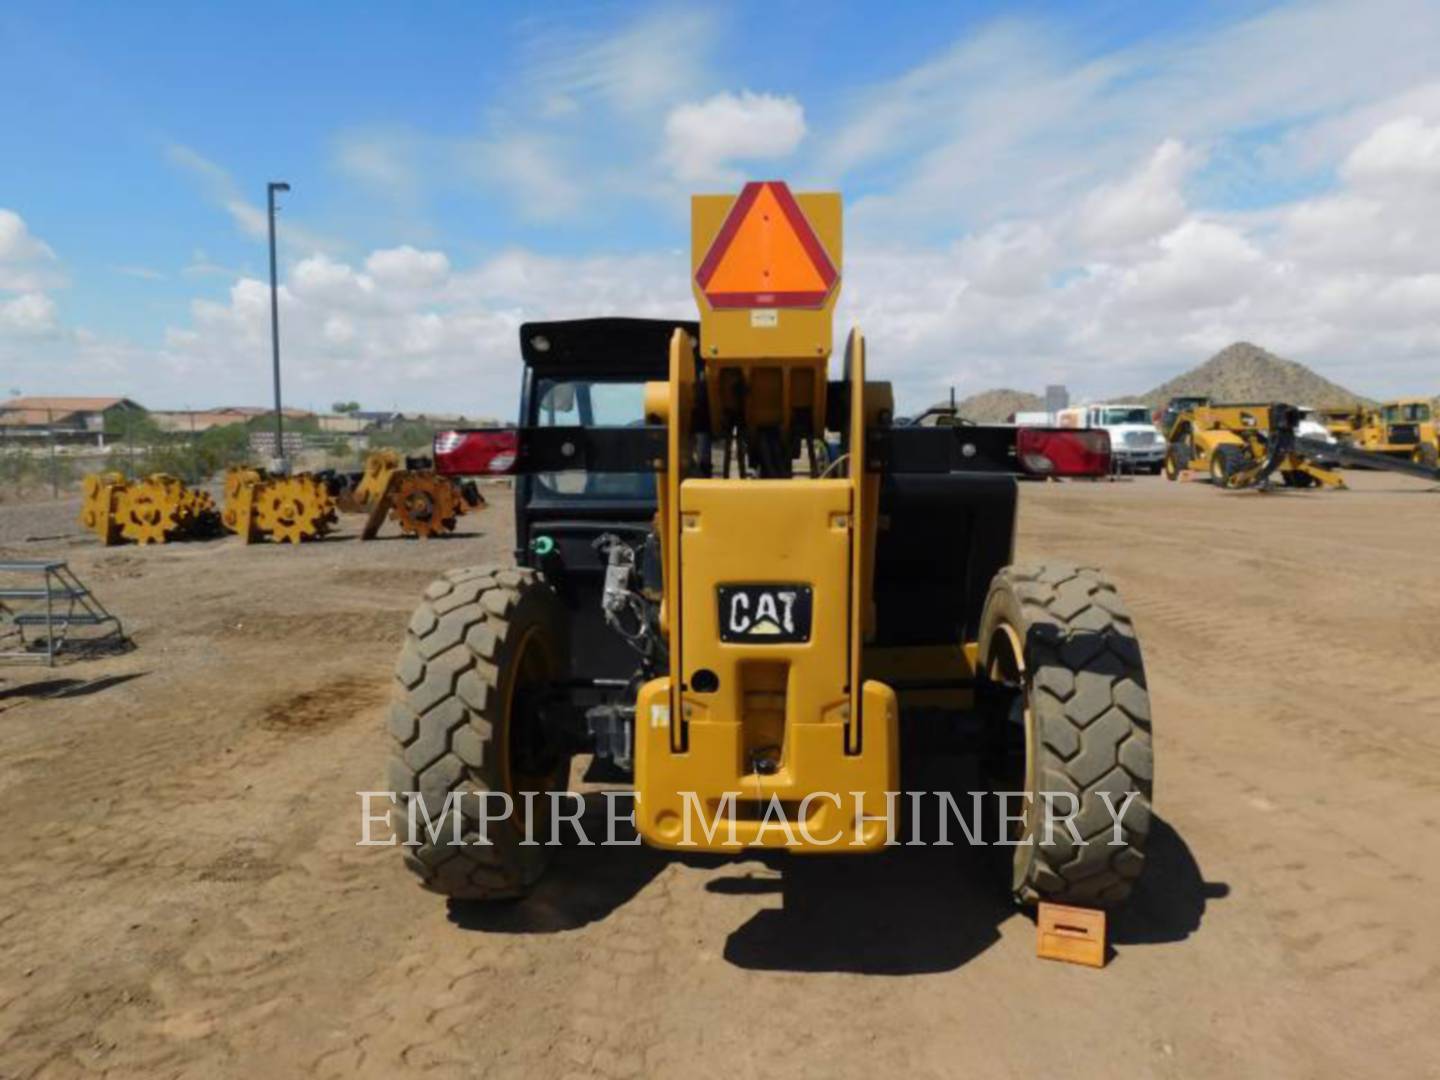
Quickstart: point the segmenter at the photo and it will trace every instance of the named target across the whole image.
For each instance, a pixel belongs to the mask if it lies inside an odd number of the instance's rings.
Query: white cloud
[[[1415,117],[1402,117],[1383,122],[1367,135],[1344,157],[1339,171],[1344,185],[1337,191],[1284,208],[1276,217],[1286,252],[1297,261],[1342,272],[1424,273],[1440,266],[1440,114],[1434,124]]]
[[[506,136],[475,144],[468,155],[473,172],[499,185],[526,217],[532,220],[549,221],[571,216],[577,212],[585,195],[585,188],[577,182],[575,166],[567,161],[556,141],[541,137],[521,134]]]
[[[415,200],[421,187],[421,176],[417,166],[421,151],[418,140],[410,133],[389,131],[345,132],[334,143],[336,163],[341,171],[366,184],[407,202]]]
[[[1079,396],[1142,391],[1235,339],[1255,340],[1370,394],[1436,391],[1440,346],[1440,279],[1427,222],[1440,221],[1440,192],[1417,184],[1402,197],[1376,191],[1366,173],[1343,172],[1338,190],[1257,214],[1221,214],[1193,204],[1183,196],[1183,146],[1162,140],[1052,213],[1018,216],[968,232],[945,247],[850,245],[837,326],[858,322],[871,340],[874,376],[893,380],[902,411],[940,398],[951,384],[964,393],[999,384],[1029,387],[1064,381]],[[322,407],[339,395],[371,404],[511,416],[519,392],[518,326],[527,319],[622,314],[680,319],[693,318],[687,259],[681,250],[590,256],[543,255],[515,248],[460,268],[445,251],[406,246],[381,249],[356,262],[316,253],[287,271],[279,293],[286,396]],[[142,385],[124,386],[151,404],[183,404],[201,385],[214,401],[264,401],[268,387],[269,289],[258,277],[240,276],[222,301],[195,301],[187,325],[172,327],[162,348],[145,354],[101,342],[53,347],[73,374],[94,375],[76,364],[124,363]],[[1351,160],[1384,128],[1388,120],[1357,136]],[[46,313],[35,307],[28,321],[43,327]]]
[[[0,263],[14,263],[36,261],[53,261],[55,257],[53,251],[30,233],[28,227],[19,214],[11,210],[0,208]]]
[[[43,293],[23,293],[12,299],[0,301],[0,333],[31,337],[53,334],[57,329],[57,310],[54,301]]]
[[[677,179],[688,182],[724,182],[736,179],[732,163],[772,160],[791,155],[806,133],[803,107],[793,98],[744,91],[739,94],[720,93],[700,102],[678,105],[668,113],[665,124],[665,158]]]
[[[227,170],[188,146],[172,142],[165,148],[165,156],[169,162],[196,177],[205,188],[209,199],[228,214],[243,234],[255,239],[268,238],[268,207],[250,201]],[[292,221],[286,221],[285,225],[277,230],[277,241],[309,249],[334,250],[340,246],[330,239]]]
[[[1428,124],[1419,116],[1406,116],[1386,123],[1373,132],[1348,155],[1341,169],[1342,174],[1351,185],[1367,188],[1387,188],[1393,185],[1401,186],[1420,185],[1433,190],[1440,186],[1440,123]]]
[[[397,127],[352,130],[339,135],[332,144],[334,165],[343,174],[388,199],[405,220],[407,235],[430,235],[423,217],[438,196],[484,199],[490,206],[500,203],[526,223],[598,221],[619,201],[632,202],[656,196],[678,207],[682,202],[664,183],[663,153],[658,153],[664,117],[672,107],[697,95],[710,81],[709,54],[720,37],[721,11],[667,6],[623,22],[600,20],[601,30],[575,30],[573,20],[539,10],[526,20],[517,51],[519,75],[510,80],[500,98],[483,112],[473,132]]]
[[[236,268],[226,266],[213,260],[204,248],[195,248],[190,259],[181,272],[184,276],[193,278],[218,276],[231,277],[238,276],[239,272]]]
[[[121,265],[114,268],[116,272],[128,277],[149,281],[158,281],[165,280],[167,276],[164,272],[148,267],[136,265]]]
[[[49,295],[49,290],[65,286],[66,280],[53,249],[30,231],[24,219],[15,211],[0,208],[0,368],[19,368],[10,352],[16,347],[33,352],[37,343],[58,337],[61,332],[56,301]]]
[[[58,260],[51,248],[31,232],[22,217],[13,210],[0,208],[0,290],[23,291],[38,291],[62,286],[66,282],[60,272]]]
[[[382,407],[428,408],[504,417],[513,413],[519,389],[518,328],[523,320],[615,314],[692,317],[686,266],[679,256],[646,255],[559,259],[521,251],[506,252],[464,271],[454,271],[445,253],[406,247],[374,251],[359,267],[323,255],[302,259],[286,274],[278,293],[286,396],[325,407],[338,394]],[[188,326],[171,328],[154,362],[167,376],[156,389],[156,401],[175,393],[173,386],[203,384],[214,401],[262,401],[267,393],[270,320],[268,283],[241,277],[223,301],[194,301]]]
[[[1009,221],[971,233],[947,252],[877,250],[863,243],[850,248],[845,269],[844,314],[867,328],[878,370],[894,377],[902,409],[938,399],[951,384],[964,393],[1003,383],[1036,389],[1051,381],[1067,382],[1077,394],[1102,395],[1144,390],[1235,339],[1252,339],[1317,367],[1323,374],[1369,394],[1440,392],[1440,323],[1433,317],[1440,299],[1440,184],[1388,184],[1393,176],[1424,174],[1429,136],[1421,126],[1382,122],[1358,139],[1336,191],[1254,215],[1206,213],[1183,198],[1180,144],[1165,143],[1146,154],[1138,168],[1077,197],[1074,210]]]
[[[433,286],[443,282],[450,272],[450,261],[444,253],[439,251],[420,251],[408,244],[394,249],[377,250],[367,258],[365,265],[368,272],[380,285],[408,290]]]
[[[495,130],[483,135],[431,135],[414,131],[350,132],[337,139],[335,165],[345,174],[394,201],[408,215],[413,216],[428,196],[442,192],[472,197],[481,192],[497,195],[526,221],[548,222],[580,215],[600,185],[605,171],[591,168],[583,185],[576,178],[583,173],[567,140],[532,129],[511,130],[513,125],[495,125]]]
[[[1057,240],[1052,231],[1034,222],[1004,222],[976,234],[965,236],[957,246],[957,266],[969,286],[992,295],[1013,295],[1037,292],[1044,289],[1057,264],[1058,253]]]
[[[577,109],[577,99],[592,97],[621,112],[661,111],[701,82],[705,71],[704,58],[711,42],[718,40],[716,12],[664,6],[604,36],[575,36],[562,24],[541,21],[526,46],[532,91],[549,115],[569,115]]]
[[[902,408],[986,386],[1067,382],[1077,394],[1111,394],[1155,384],[1238,337],[1255,340],[1373,394],[1440,390],[1440,261],[1440,78],[1440,13],[1412,0],[1354,3],[1297,3],[1096,55],[1037,22],[992,22],[874,87],[827,89],[823,100],[724,92],[710,61],[724,11],[661,11],[599,36],[579,36],[542,12],[530,24],[523,75],[471,133],[372,130],[336,142],[336,163],[345,174],[402,202],[442,190],[484,199],[513,221],[585,220],[571,244],[631,251],[634,210],[675,226],[644,251],[609,255],[490,249],[476,262],[408,227],[391,231],[414,244],[347,256],[285,224],[294,255],[280,295],[287,392],[325,404],[339,394],[373,403],[510,413],[519,378],[515,330],[524,319],[616,313],[693,318],[685,252],[661,249],[685,234],[679,194],[693,185],[731,185],[745,165],[768,161],[848,193],[842,320],[859,320],[871,339],[876,375],[894,379]],[[268,376],[269,290],[256,274],[218,268],[200,252],[185,273],[225,273],[233,287],[221,300],[198,301],[157,351],[51,335],[56,370],[90,377],[77,363],[130,363],[137,394],[163,404],[184,386],[212,387],[217,400],[265,400]],[[214,162],[179,147],[171,155],[250,236],[263,230],[263,213]]]
[[[1177,226],[1184,219],[1186,208],[1181,185],[1187,173],[1198,161],[1198,156],[1176,140],[1167,138],[1150,156],[1143,166],[1119,182],[1103,185],[1082,200],[1077,216],[1076,229],[1079,239],[1088,246],[1103,250],[1121,248],[1151,240]]]
[[[1052,213],[1114,176],[1115,162],[1133,160],[1168,136],[1254,178],[1293,181],[1334,166],[1337,156],[1385,120],[1420,111],[1440,94],[1433,57],[1440,54],[1440,16],[1426,0],[1373,0],[1365,5],[1325,0],[1280,6],[1248,19],[1157,38],[1099,55],[1082,53],[1049,25],[1012,19],[983,26],[918,66],[856,93],[850,115],[836,131],[821,133],[820,176],[849,188],[882,174],[886,181],[856,203],[849,234],[924,236],[938,221],[972,227],[1019,214]],[[1403,100],[1406,110],[1368,111],[1388,99]],[[1299,133],[1293,145],[1284,138],[1287,127]],[[1319,151],[1310,153],[1311,129]]]

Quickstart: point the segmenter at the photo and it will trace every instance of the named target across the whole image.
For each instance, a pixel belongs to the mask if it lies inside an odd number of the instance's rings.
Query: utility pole
[[[271,306],[272,312],[272,349],[275,415],[276,458],[281,464],[281,472],[288,472],[285,462],[281,389],[279,331],[278,326],[278,295],[275,222],[276,208],[275,197],[277,192],[288,192],[291,186],[285,182],[269,182],[267,186]]]

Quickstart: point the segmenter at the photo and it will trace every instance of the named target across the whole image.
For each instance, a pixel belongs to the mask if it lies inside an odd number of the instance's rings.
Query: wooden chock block
[[[1069,906],[1041,901],[1037,907],[1037,953],[1039,957],[1102,968],[1106,961],[1106,913],[1102,910]]]

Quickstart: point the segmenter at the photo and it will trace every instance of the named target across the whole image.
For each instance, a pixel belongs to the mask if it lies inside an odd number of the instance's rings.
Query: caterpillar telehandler
[[[831,378],[832,311],[841,281],[841,198],[835,193],[793,195],[782,181],[692,199],[692,271],[699,323],[613,318],[528,323],[519,330],[524,369],[518,428],[445,432],[436,437],[436,468],[453,475],[515,475],[515,563],[455,569],[431,584],[414,614],[396,667],[397,695],[389,716],[392,823],[403,838],[407,811],[456,826],[402,840],[405,862],[429,889],[455,898],[496,899],[525,895],[546,866],[548,833],[575,754],[633,782],[638,836],[663,849],[733,852],[759,847],[841,855],[881,850],[895,830],[902,756],[978,746],[996,791],[1021,793],[1005,836],[1014,846],[1009,886],[1017,900],[1112,906],[1124,900],[1141,872],[1150,818],[1152,759],[1150,703],[1134,623],[1101,570],[1049,563],[1012,565],[1018,475],[1106,475],[1110,464],[1104,432],[969,425],[894,426],[890,384],[870,379],[866,338],[851,331],[838,378]],[[1042,802],[1073,803],[1075,831],[1041,829]],[[509,797],[514,812],[491,818],[497,796]]]
[[[1298,436],[1302,410],[1294,406],[1273,403],[1253,404],[1205,404],[1180,410],[1167,434],[1167,448],[1162,471],[1172,481],[1191,471],[1207,473],[1215,485],[1226,488],[1267,488],[1277,473],[1285,486],[1300,488],[1323,486],[1343,489],[1346,485],[1336,472],[1321,466],[1317,461],[1336,452],[1332,444],[1309,441]]]
[[[1277,474],[1286,486],[1346,488],[1334,465],[1394,472],[1429,481],[1440,481],[1433,453],[1405,455],[1361,449],[1348,440],[1322,440],[1300,433],[1304,410],[1285,404],[1260,404],[1200,405],[1179,412],[1169,432],[1163,473],[1172,481],[1191,471],[1207,472],[1214,484],[1226,488],[1268,488]]]

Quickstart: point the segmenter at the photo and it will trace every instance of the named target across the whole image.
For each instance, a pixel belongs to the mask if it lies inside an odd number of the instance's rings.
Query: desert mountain
[[[1260,347],[1247,342],[1237,342],[1223,349],[1204,363],[1139,396],[1139,400],[1155,407],[1164,406],[1173,395],[1208,395],[1220,402],[1265,402],[1276,401],[1317,407],[1368,402],[1363,396],[1325,379],[1304,365],[1275,355]]]
[[[965,398],[958,403],[957,410],[960,416],[978,423],[1004,423],[1013,414],[1019,411],[1030,411],[1045,410],[1045,398],[1027,392],[1004,388],[984,391]]]
[[[1205,362],[1140,395],[1114,396],[1100,400],[1144,403],[1156,408],[1164,406],[1174,395],[1207,395],[1220,402],[1282,402],[1317,407],[1333,405],[1373,404],[1372,400],[1326,379],[1301,363],[1279,357],[1250,342],[1236,342],[1221,350]],[[959,415],[979,423],[1003,423],[1017,411],[1044,411],[1044,398],[1035,394],[1012,389],[993,389],[974,394],[958,403]]]

